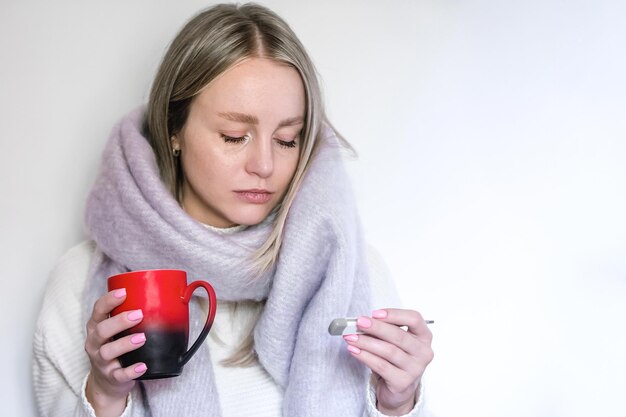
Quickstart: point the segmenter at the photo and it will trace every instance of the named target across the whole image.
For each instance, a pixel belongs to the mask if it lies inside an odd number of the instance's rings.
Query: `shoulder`
[[[89,270],[91,260],[95,250],[95,244],[91,241],[84,241],[67,251],[60,259],[50,274],[46,287],[41,316],[46,317],[45,311],[51,308],[55,310],[65,310],[79,308],[82,300],[82,295],[84,287]]]
[[[89,364],[83,348],[85,328],[82,311],[83,299],[83,291],[96,245],[92,242],[82,242],[68,251],[59,261],[51,273],[47,283],[41,308],[36,326],[33,344],[35,380],[49,385],[55,380],[54,375],[60,374],[65,382],[78,395],[81,383],[89,368]],[[46,389],[56,392],[57,387],[50,386]]]
[[[82,315],[83,291],[89,271],[91,260],[95,250],[95,244],[90,241],[85,241],[73,247],[62,256],[50,274],[46,286],[39,316],[37,321],[35,337],[47,345],[51,343],[62,342],[64,337],[72,339],[82,339],[84,330]]]
[[[71,411],[75,406],[74,398],[80,396],[81,384],[89,370],[89,362],[83,348],[85,329],[82,311],[82,293],[89,271],[91,260],[96,246],[91,242],[84,242],[69,250],[59,261],[49,276],[33,339],[33,359],[32,366],[35,397],[40,408],[45,409],[51,407],[58,410],[64,408]]]
[[[50,274],[47,283],[37,325],[37,332],[44,332],[49,329],[55,329],[68,320],[80,320],[83,290],[89,270],[92,257],[95,250],[95,244],[90,241],[85,241],[72,248],[63,255]]]
[[[377,249],[370,244],[366,244],[365,252],[370,280],[370,289],[372,302],[374,308],[397,308],[401,307],[400,300],[395,285],[388,267],[385,261]]]

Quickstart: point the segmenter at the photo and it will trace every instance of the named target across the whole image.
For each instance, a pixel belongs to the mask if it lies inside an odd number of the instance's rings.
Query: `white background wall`
[[[440,416],[626,416],[623,391],[626,386],[626,126],[623,119],[626,109],[626,3],[618,0],[572,1],[330,1],[265,1],[290,22],[312,55],[323,78],[329,112],[336,126],[359,149],[360,159],[350,163],[369,240],[382,252],[395,276],[405,304],[434,319],[436,357],[427,374],[430,407]],[[5,365],[0,384],[2,416],[34,416],[30,383],[31,338],[48,271],[63,252],[83,238],[82,220],[85,196],[97,170],[99,155],[111,128],[121,115],[145,100],[153,73],[167,44],[184,21],[207,3],[203,1],[69,1],[2,0],[0,7],[0,237],[2,300],[0,357]]]

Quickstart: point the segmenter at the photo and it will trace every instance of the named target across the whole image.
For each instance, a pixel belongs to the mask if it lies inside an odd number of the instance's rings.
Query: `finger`
[[[430,346],[429,340],[422,340],[415,335],[408,332],[394,324],[386,323],[380,320],[362,316],[357,319],[357,327],[366,334],[387,342],[401,349],[405,352],[411,355],[416,355],[422,345]]]
[[[348,344],[356,347],[363,351],[367,351],[383,359],[415,377],[421,376],[430,360],[429,348],[423,347],[412,354],[407,353],[406,351],[390,343],[383,340],[365,335],[347,335],[344,338]]]
[[[98,323],[90,334],[88,334],[88,346],[97,349],[108,341],[114,336],[125,330],[129,329],[141,322],[143,315],[142,310],[131,310],[109,318]]]
[[[116,369],[111,372],[111,376],[117,383],[122,384],[133,380],[143,375],[147,370],[145,363],[141,362],[125,368],[120,368]]]
[[[348,345],[348,349],[352,356],[364,364],[373,372],[379,375],[384,380],[391,391],[396,393],[404,391],[419,382],[415,378],[408,373],[382,358],[370,352],[363,350],[351,345]]]
[[[126,353],[137,349],[144,345],[146,341],[146,337],[144,333],[135,333],[137,334],[130,335],[102,345],[99,351],[101,358],[105,361],[110,361],[115,359]]]
[[[402,309],[389,308],[372,311],[372,317],[378,320],[398,326],[407,326],[408,332],[426,340],[429,344],[432,339],[432,334],[424,319],[420,313],[414,310]]]
[[[98,323],[108,318],[112,310],[116,307],[122,304],[126,298],[126,288],[119,288],[121,289],[116,289],[109,292],[98,299],[95,304],[92,312],[91,319]]]

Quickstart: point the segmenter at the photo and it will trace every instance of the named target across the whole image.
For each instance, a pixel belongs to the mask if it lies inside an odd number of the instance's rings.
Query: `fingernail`
[[[379,319],[383,319],[387,317],[388,314],[386,310],[376,310],[372,312],[372,317]]]
[[[124,298],[122,297],[126,296],[126,289],[124,288],[119,288],[121,289],[116,289],[113,293],[114,297],[117,298]]]
[[[144,317],[143,316],[142,310],[138,309],[140,310],[135,310],[128,313],[127,318],[132,321],[137,321]]]
[[[356,334],[351,334],[349,335],[345,335],[343,336],[344,340],[354,342],[358,341],[359,338],[358,337]]]
[[[134,370],[136,373],[140,373],[144,372],[147,368],[147,366],[146,365],[142,363],[135,367]]]
[[[359,317],[357,320],[357,325],[361,328],[366,329],[371,327],[372,323],[370,319],[366,317]]]
[[[130,340],[131,340],[131,343],[136,344],[140,344],[146,341],[146,337],[144,333],[140,333],[133,335]]]
[[[347,350],[354,354],[358,354],[362,351],[360,349],[356,347],[351,345],[347,345]]]

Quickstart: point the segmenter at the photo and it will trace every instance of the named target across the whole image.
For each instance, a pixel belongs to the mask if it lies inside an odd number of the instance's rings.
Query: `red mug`
[[[146,270],[129,272],[111,276],[108,280],[108,291],[125,288],[127,293],[125,301],[111,312],[111,317],[126,311],[141,309],[143,313],[143,320],[138,324],[114,337],[116,338],[144,331],[147,340],[142,347],[122,355],[119,359],[124,368],[139,362],[144,362],[148,370],[138,379],[143,380],[173,377],[181,374],[183,367],[199,348],[207,336],[214,320],[216,311],[216,296],[213,288],[208,282],[199,280],[187,285],[186,271],[180,270]],[[188,305],[193,293],[198,287],[202,287],[208,292],[209,310],[203,329],[191,348],[187,349],[189,336],[189,309]]]

